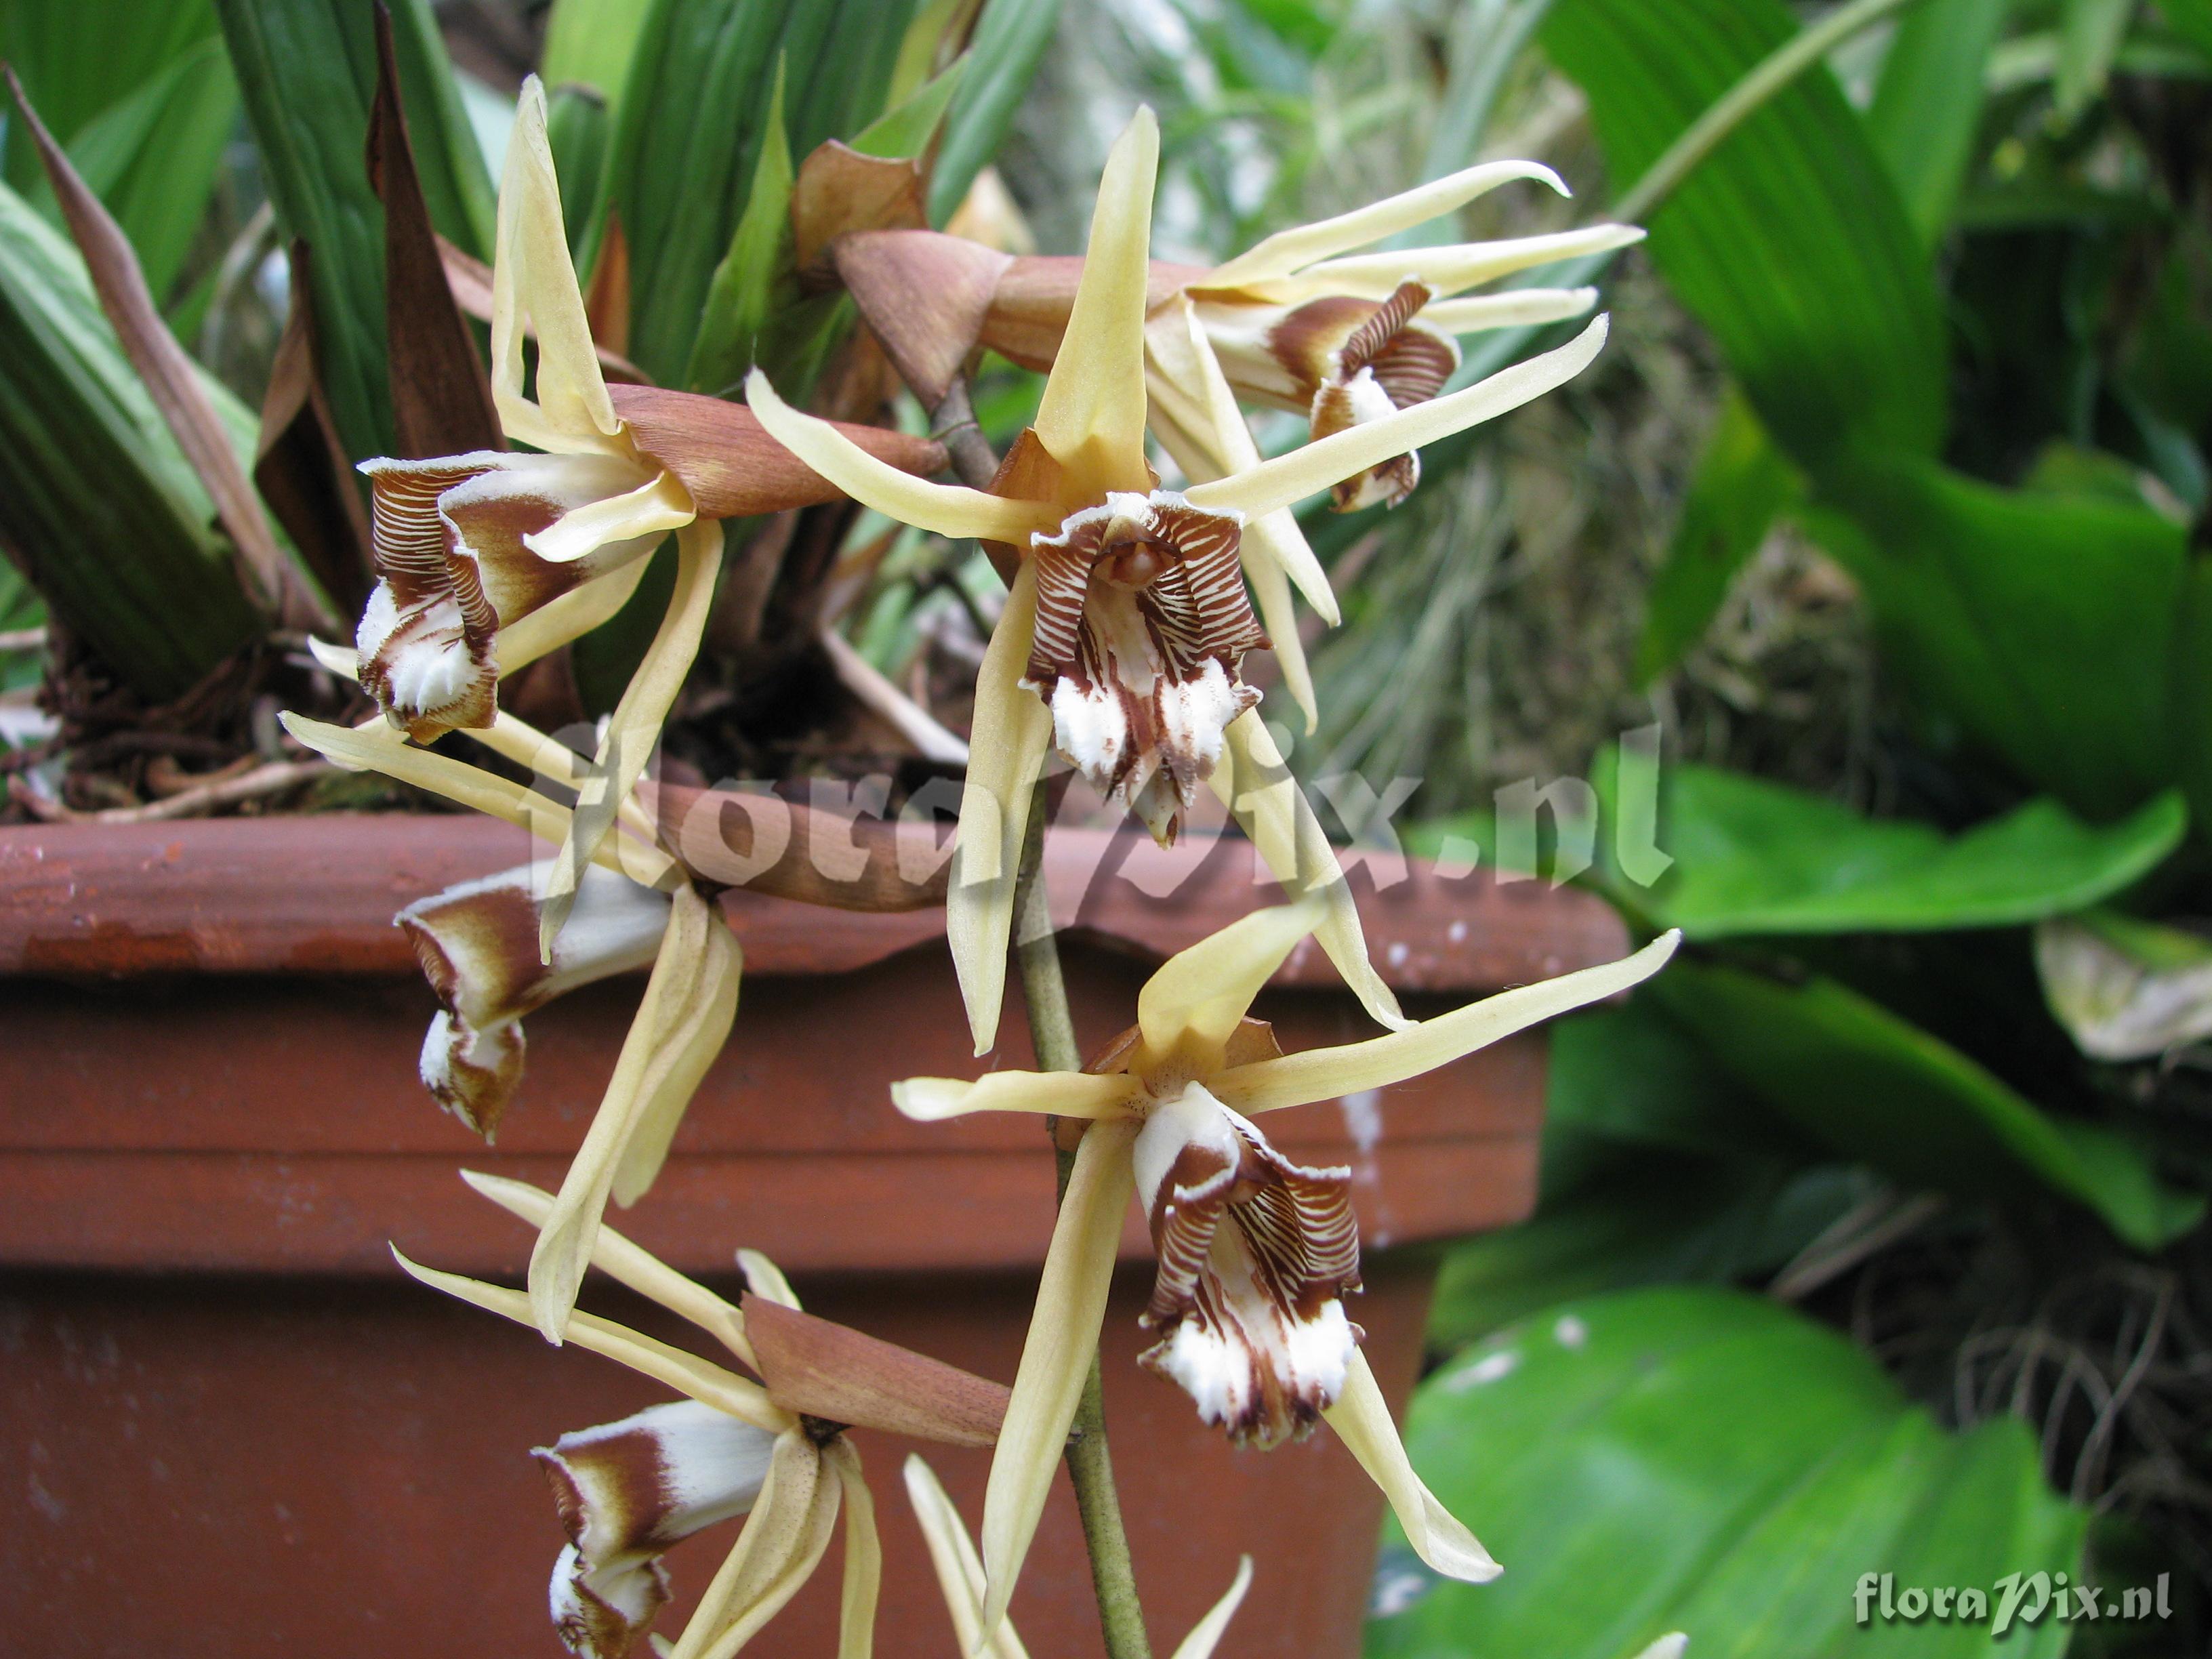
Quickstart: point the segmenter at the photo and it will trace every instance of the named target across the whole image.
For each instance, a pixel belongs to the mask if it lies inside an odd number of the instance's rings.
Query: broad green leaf
[[[1777,515],[1802,491],[1802,480],[1789,462],[1774,446],[1740,392],[1729,397],[1698,462],[1665,557],[1649,590],[1644,628],[1638,646],[1634,672],[1638,684],[1647,684],[1672,668],[1702,635],[1721,607],[1735,577],[1762,544]]]
[[[2191,554],[2185,568],[2175,623],[2175,642],[2172,655],[2171,719],[2177,769],[2202,837],[2212,831],[2212,552]]]
[[[1824,1150],[1774,1116],[1651,998],[1639,995],[1623,1006],[1578,1013],[1553,1026],[1542,1152],[1542,1193],[1537,1214],[1528,1222],[1454,1248],[1448,1256],[1431,1318],[1431,1343],[1449,1349],[1552,1303],[1597,1291],[1666,1280],[1724,1281],[1780,1267],[1867,1192],[1868,1177],[1831,1165],[1819,1168]]]
[[[2111,817],[2141,804],[2173,777],[2166,715],[2185,532],[2149,509],[2098,498],[2002,490],[1936,465],[1901,459],[1832,474],[1807,522],[1822,545],[1856,578],[1869,601],[1887,658],[1923,707],[1954,721],[2022,775],[2089,816]]]
[[[916,90],[909,97],[877,118],[850,141],[851,148],[863,154],[884,158],[913,158],[921,155],[939,127],[963,80],[969,59],[963,56]]]
[[[930,183],[928,213],[933,225],[944,225],[964,198],[976,175],[992,161],[1026,96],[1037,69],[1057,30],[1062,0],[988,0],[966,54],[968,67],[945,118],[945,131]]]
[[[216,0],[272,205],[285,234],[309,244],[319,369],[343,445],[356,459],[392,451],[392,419],[386,371],[381,209],[366,177],[365,146],[376,72],[372,9],[348,0]],[[489,256],[495,209],[481,151],[465,117],[427,0],[392,0],[394,43],[406,116],[426,203],[437,229],[467,252]]]
[[[1915,820],[1871,819],[1834,800],[1746,775],[1685,763],[1666,775],[1662,842],[1677,861],[1649,891],[1620,895],[1659,926],[1679,927],[1692,939],[1937,930],[2021,925],[2081,908],[2118,892],[2154,868],[2179,844],[2186,830],[2187,813],[2178,792],[2164,793],[2129,817],[2105,827],[2086,825],[2054,800],[2040,798],[1955,836]]]
[[[48,129],[67,147],[87,123],[148,82],[216,30],[216,16],[209,0],[164,0],[150,6],[146,0],[0,0],[0,58],[12,65]],[[11,121],[3,124],[7,182],[20,191],[29,193],[43,175],[29,137]]]
[[[1888,1571],[1899,1585],[1993,1585],[2009,1571],[2078,1571],[2086,1518],[2043,1486],[2033,1436],[2003,1419],[1954,1437],[1908,1402],[1872,1359],[1833,1330],[1759,1297],[1716,1289],[1666,1288],[1628,1291],[1556,1306],[1464,1354],[1421,1385],[1406,1425],[1408,1453],[1439,1498],[1480,1535],[1507,1570],[1495,1583],[1476,1587],[1436,1579],[1401,1549],[1389,1552],[1365,1645],[1370,1659],[1541,1655],[1547,1659],[1625,1659],[1667,1632],[1686,1631],[1699,1659],[1852,1659],[1869,1652],[1940,1659],[1988,1651],[1989,1626],[1934,1621],[1860,1627],[1853,1595],[1863,1573]],[[2013,1632],[2004,1650],[2054,1659],[2070,1631],[2050,1621]]]
[[[652,0],[555,0],[550,9],[539,71],[550,94],[568,84],[595,89],[610,107],[621,96]]]
[[[1651,216],[1649,246],[1655,264],[1718,342],[1734,374],[1773,437],[1802,464],[1814,469],[1849,447],[1935,452],[1945,422],[1945,333],[1936,289],[1911,223],[1861,122],[1826,69],[1815,67],[1777,94],[1724,140]],[[1584,89],[1616,188],[1634,181],[1702,112],[1795,34],[1796,22],[1780,0],[1558,0],[1540,33],[1547,52]]]
[[[1983,106],[1985,64],[2014,0],[1947,0],[1910,6],[1901,16],[1865,120],[1873,145],[1888,170],[1923,245],[1933,247],[1944,232],[1970,160]]]
[[[2176,1193],[2160,1183],[2144,1152],[2104,1127],[2045,1114],[1969,1057],[1844,985],[1816,975],[1787,982],[1737,968],[1679,959],[1650,988],[1667,1012],[1701,1037],[1724,1066],[1785,1121],[1844,1157],[1864,1162],[1905,1187],[2017,1203],[2048,1191],[2094,1212],[2125,1243],[2154,1249],[2196,1224],[2205,1208],[2203,1197]]]
[[[779,61],[785,64],[790,94],[787,137],[793,155],[804,156],[826,138],[855,132],[879,115],[911,1],[800,0],[657,0],[641,32],[617,118],[603,210],[619,213],[631,252],[632,309],[629,357],[665,385],[684,382],[715,272],[729,248],[760,158]]]
[[[197,233],[239,113],[237,89],[220,40],[211,37],[196,42],[145,82],[82,125],[64,147],[78,173],[118,222],[137,253],[150,290],[159,301],[169,294]],[[51,187],[41,179],[30,198],[59,223]]]
[[[758,358],[759,337],[775,310],[796,303],[799,298],[793,266],[790,205],[796,173],[784,126],[784,77],[779,64],[764,141],[746,202],[728,251],[714,274],[685,380],[694,391],[725,393],[739,385]]]
[[[2103,91],[2136,6],[2136,0],[2060,0],[2059,53],[2055,99],[2061,118],[2074,119]]]
[[[228,542],[212,528],[213,504],[118,343],[73,246],[15,192],[0,187],[0,532],[58,620],[91,645],[109,666],[149,701],[178,697],[258,630]],[[221,413],[235,403],[206,382]]]
[[[2158,9],[2173,32],[2191,46],[2205,58],[2212,61],[2212,0],[2157,0]]]

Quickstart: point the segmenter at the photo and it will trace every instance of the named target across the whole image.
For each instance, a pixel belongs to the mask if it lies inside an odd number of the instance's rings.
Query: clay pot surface
[[[14,1639],[36,1652],[365,1656],[397,1650],[556,1654],[543,1591],[562,1534],[526,1448],[664,1398],[644,1378],[437,1297],[399,1279],[386,1242],[432,1265],[519,1282],[528,1232],[458,1183],[465,1165],[556,1185],[597,1101],[639,992],[635,980],[591,988],[533,1013],[524,1091],[490,1150],[433,1107],[414,1073],[432,1001],[390,916],[412,898],[528,857],[521,832],[479,820],[423,815],[0,830],[0,1175],[1,1464],[23,1472],[28,1504],[0,1547]],[[740,1244],[775,1256],[815,1310],[1006,1382],[1012,1376],[1052,1218],[1052,1164],[1036,1122],[1001,1117],[915,1126],[890,1109],[890,1080],[1030,1063],[1016,987],[997,1054],[973,1059],[936,910],[866,916],[737,893],[723,901],[748,958],[734,1039],[700,1091],[656,1189],[615,1224],[683,1267],[726,1282]],[[1135,1365],[1150,1246],[1133,1207],[1103,1343],[1113,1446],[1156,1646],[1167,1652],[1251,1552],[1259,1577],[1223,1656],[1357,1652],[1381,1499],[1329,1435],[1267,1454],[1234,1451],[1199,1422],[1184,1395]],[[1517,1220],[1533,1203],[1544,1048],[1531,1033],[1408,1085],[1270,1119],[1287,1154],[1354,1169],[1369,1287],[1351,1309],[1394,1405],[1413,1382],[1437,1242]],[[1092,1049],[1127,1026],[1151,963],[1269,898],[1241,842],[1160,854],[1128,836],[1059,836],[1049,866],[1077,1031]],[[1418,865],[1354,874],[1373,953],[1417,1018],[1492,989],[1615,957],[1626,941],[1604,906],[1537,885],[1446,879]],[[904,1443],[860,1432],[888,1554],[878,1651],[951,1655],[954,1644],[898,1479]],[[1073,1499],[1059,1484],[1014,1610],[1031,1652],[1073,1656],[1101,1651]],[[1290,1050],[1374,1034],[1317,950],[1294,958],[1257,1007]],[[834,1652],[834,1561],[762,1638],[763,1653]],[[986,1453],[929,1449],[972,1527],[979,1518]],[[726,1539],[700,1538],[672,1554],[680,1611],[710,1577]],[[683,1334],[596,1280],[586,1305]]]

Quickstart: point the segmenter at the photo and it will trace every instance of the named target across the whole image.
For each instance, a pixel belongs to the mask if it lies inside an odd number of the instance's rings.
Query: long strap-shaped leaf
[[[165,422],[207,490],[240,558],[245,581],[267,610],[292,627],[313,628],[334,626],[335,617],[298,575],[278,547],[264,512],[189,358],[164,323],[131,245],[98,198],[89,190],[40,118],[11,69],[7,77],[104,310]]]

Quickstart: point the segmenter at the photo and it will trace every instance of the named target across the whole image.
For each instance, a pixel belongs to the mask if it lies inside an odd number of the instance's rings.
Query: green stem
[[[1064,1452],[1085,1539],[1109,1659],[1152,1659],[1112,1468],[1103,1413],[1101,1364],[1096,1348]],[[1042,863],[1048,795],[1041,780],[1032,796],[1017,878],[1014,954],[1024,994],[1036,1064],[1043,1070],[1076,1071],[1082,1067],[1050,915]],[[1064,1198],[1075,1154],[1060,1148],[1055,1133],[1059,1190]]]

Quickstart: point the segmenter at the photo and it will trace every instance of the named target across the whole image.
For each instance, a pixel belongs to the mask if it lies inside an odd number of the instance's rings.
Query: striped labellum
[[[1037,593],[1035,637],[1023,682],[1051,708],[1056,745],[1101,793],[1132,806],[1163,844],[1171,843],[1199,789],[1220,758],[1225,726],[1261,699],[1238,678],[1243,653],[1270,643],[1250,609],[1239,561],[1243,515],[1196,507],[1175,491],[1154,490],[1148,495],[1121,491],[1066,520],[1057,535],[1032,539]]]

